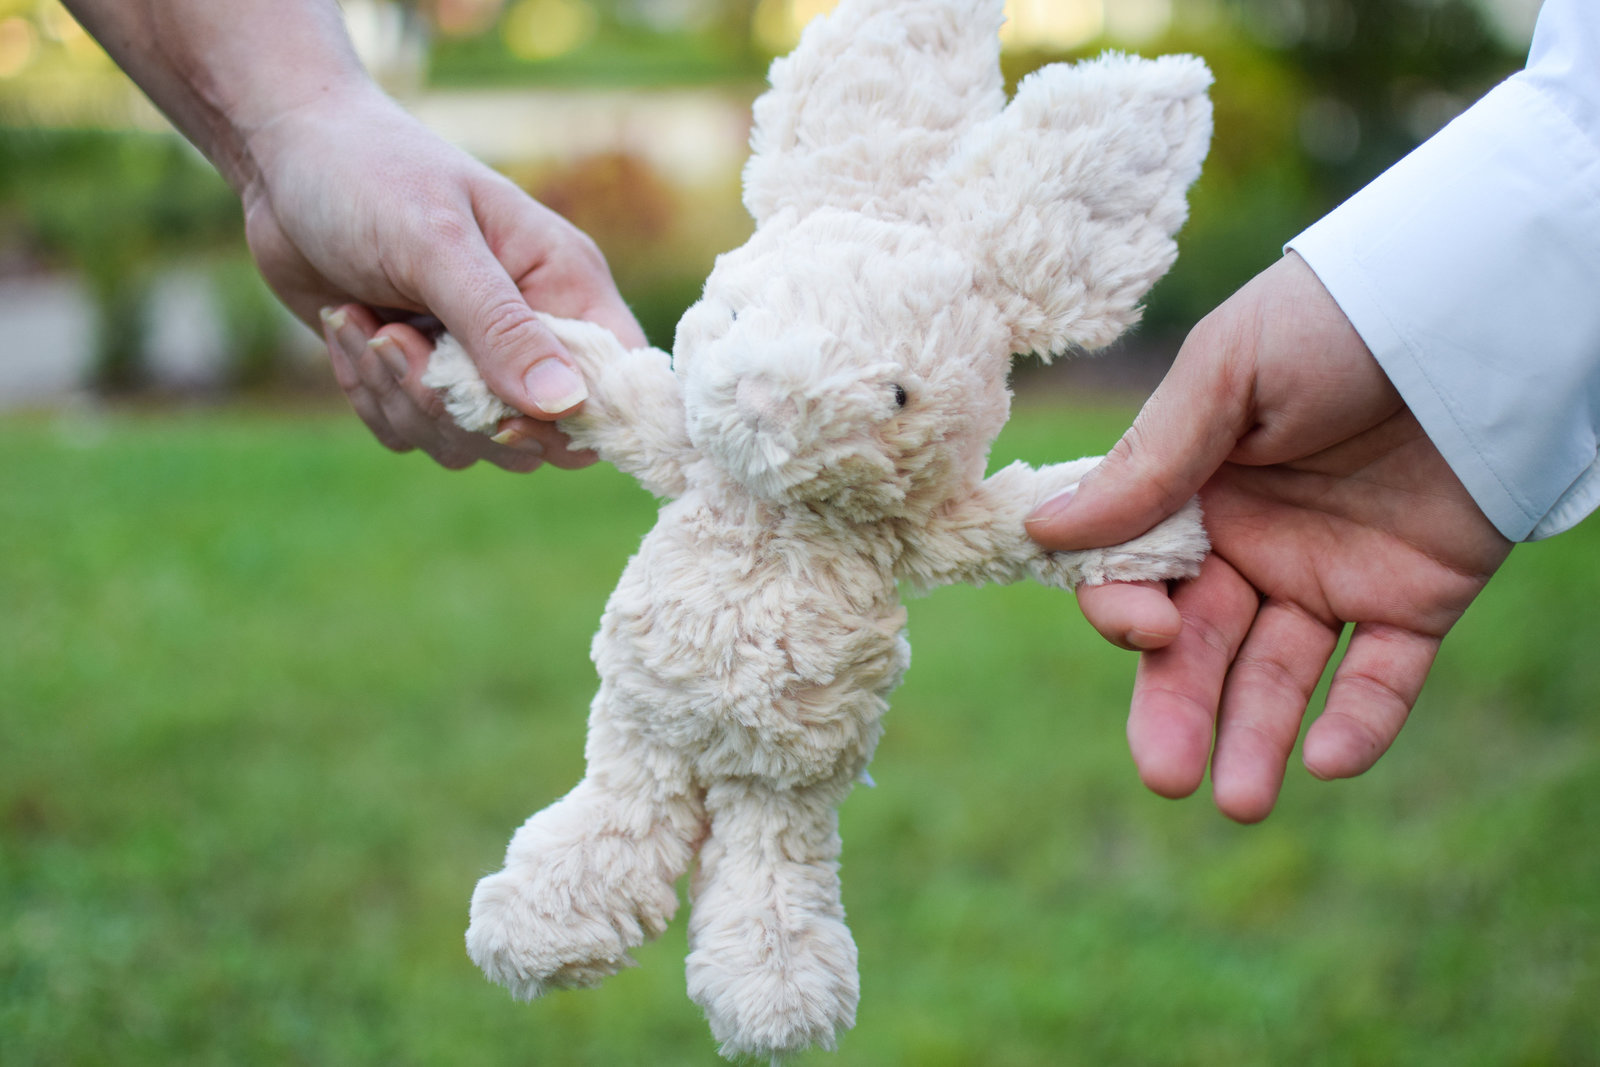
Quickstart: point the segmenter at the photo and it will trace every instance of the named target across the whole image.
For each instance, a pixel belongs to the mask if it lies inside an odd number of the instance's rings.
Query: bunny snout
[[[750,429],[760,433],[793,430],[799,418],[799,406],[791,395],[765,375],[747,375],[740,378],[735,390],[735,406],[739,417]]]

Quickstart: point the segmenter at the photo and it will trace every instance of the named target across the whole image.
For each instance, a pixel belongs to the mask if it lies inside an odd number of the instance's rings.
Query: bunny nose
[[[794,400],[763,375],[742,377],[736,388],[735,397],[736,409],[741,419],[754,430],[768,432],[792,427],[798,416],[798,407]]]

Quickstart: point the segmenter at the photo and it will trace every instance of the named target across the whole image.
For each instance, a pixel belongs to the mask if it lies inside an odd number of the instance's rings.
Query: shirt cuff
[[[1288,243],[1317,273],[1480,509],[1512,541],[1547,536],[1573,526],[1600,503],[1600,214],[1600,151],[1555,103],[1516,77],[1503,84],[1353,198]]]

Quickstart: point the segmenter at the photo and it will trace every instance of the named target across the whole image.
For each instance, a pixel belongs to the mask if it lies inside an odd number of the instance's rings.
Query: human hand
[[[1130,747],[1144,784],[1165,797],[1187,796],[1199,786],[1210,758],[1215,803],[1224,814],[1243,822],[1259,821],[1273,809],[1306,707],[1346,624],[1355,624],[1348,648],[1334,673],[1325,709],[1306,734],[1302,762],[1319,779],[1350,777],[1364,772],[1386,751],[1407,719],[1445,634],[1511,550],[1450,470],[1314,273],[1292,252],[1253,280],[1197,326],[1131,429],[1069,499],[1047,502],[1028,522],[1029,533],[1048,549],[1075,549],[1120,542],[1141,533],[1199,491],[1213,548],[1198,578],[1167,593],[1152,585],[1109,585],[1079,590],[1080,605],[1089,621],[1114,643],[1143,649],[1127,723]]]
[[[545,461],[568,468],[593,461],[592,453],[571,451],[552,421],[578,408],[587,391],[571,357],[533,314],[534,307],[562,317],[588,319],[609,328],[630,348],[645,344],[642,332],[618,295],[601,253],[585,235],[485,166],[437,138],[364,79],[354,79],[252,131],[247,143],[255,174],[243,189],[248,242],[268,283],[298,317],[324,332],[335,374],[357,412],[382,443],[398,452],[420,447],[445,467],[463,467],[483,458],[511,470],[529,470]],[[460,340],[494,393],[531,417],[509,420],[494,439],[459,430],[420,379],[431,345],[414,323],[417,316],[432,316]]]

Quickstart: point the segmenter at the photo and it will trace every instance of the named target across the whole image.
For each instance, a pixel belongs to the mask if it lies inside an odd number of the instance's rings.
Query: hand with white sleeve
[[[1069,498],[1048,502],[1029,521],[1030,534],[1049,550],[1078,549],[1128,540],[1200,493],[1213,552],[1195,580],[1178,585],[1170,600],[1160,587],[1112,584],[1078,590],[1084,616],[1114,643],[1140,648],[1139,631],[1162,628],[1174,606],[1183,620],[1176,640],[1142,654],[1128,720],[1129,745],[1144,783],[1162,796],[1187,796],[1199,786],[1210,763],[1216,804],[1229,817],[1248,822],[1265,818],[1274,804],[1310,698],[1346,625],[1355,627],[1323,710],[1304,739],[1303,760],[1322,779],[1359,775],[1383,755],[1405,722],[1445,634],[1504,560],[1511,546],[1479,509],[1420,428],[1361,340],[1309,268],[1291,253],[1248,284],[1195,329],[1130,431]]]
[[[1250,283],[1197,326],[1132,430],[1070,500],[1058,499],[1037,513],[1029,529],[1046,548],[1109,544],[1142,532],[1199,488],[1215,553],[1198,579],[1167,597],[1162,587],[1106,586],[1079,594],[1087,618],[1114,643],[1145,650],[1129,715],[1130,746],[1145,782],[1163,795],[1182,796],[1198,788],[1210,756],[1215,800],[1224,813],[1243,822],[1263,818],[1273,806],[1309,698],[1346,624],[1355,625],[1323,713],[1306,734],[1302,759],[1325,779],[1362,773],[1389,747],[1417,697],[1442,638],[1518,540],[1558,535],[1600,506],[1600,74],[1600,9],[1585,0],[1544,0],[1526,67],[1289,245],[1294,251]]]

